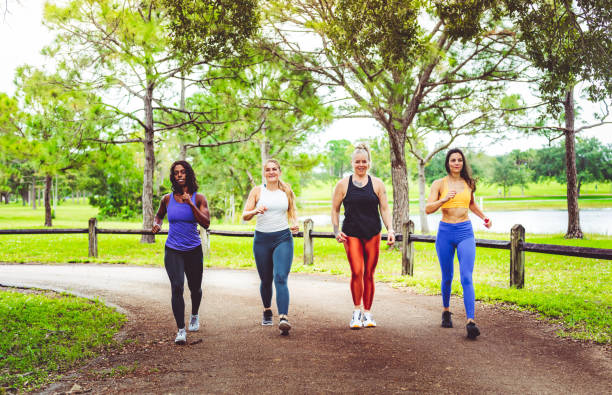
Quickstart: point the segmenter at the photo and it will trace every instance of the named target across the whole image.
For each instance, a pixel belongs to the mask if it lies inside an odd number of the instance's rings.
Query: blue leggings
[[[285,229],[277,232],[263,232],[255,231],[255,235],[253,245],[253,250],[257,269],[261,280],[260,287],[260,291],[262,302],[265,309],[270,308],[273,291],[272,288],[273,281],[276,289],[276,301],[279,316],[288,314],[289,300],[289,292],[287,284],[288,275],[291,268],[293,257],[293,238],[289,229]]]
[[[443,306],[447,308],[450,303],[451,287],[454,271],[454,257],[456,248],[460,271],[460,276],[463,292],[464,303],[467,319],[474,319],[475,294],[472,280],[472,276],[475,260],[475,238],[470,220],[459,223],[452,223],[440,222],[435,245],[441,269],[442,277],[441,286]]]

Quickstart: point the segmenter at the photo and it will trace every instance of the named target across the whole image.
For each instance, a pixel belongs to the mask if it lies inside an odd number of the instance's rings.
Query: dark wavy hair
[[[446,155],[445,164],[445,168],[448,174],[450,174],[450,170],[449,161],[451,155],[458,152],[461,156],[463,161],[463,166],[460,172],[460,176],[465,180],[467,184],[472,190],[472,192],[476,191],[476,180],[472,176],[471,170],[466,160],[464,153],[458,148],[453,148],[448,151]]]
[[[172,185],[172,191],[175,193],[182,193],[183,191],[180,185],[176,181],[174,177],[174,170],[177,165],[182,165],[186,172],[186,185],[190,194],[194,194],[198,189],[198,185],[196,179],[195,174],[190,164],[184,160],[175,161],[171,166],[169,178]]]

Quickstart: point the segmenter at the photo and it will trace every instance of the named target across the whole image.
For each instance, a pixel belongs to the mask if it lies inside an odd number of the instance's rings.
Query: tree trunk
[[[45,221],[44,225],[50,227],[52,226],[51,203],[51,199],[52,179],[51,175],[47,174],[45,178],[44,198],[45,214]]]
[[[409,193],[408,176],[405,157],[405,134],[399,131],[391,129],[387,130],[390,143],[390,153],[391,171],[393,190],[393,228],[396,232],[400,232],[404,223],[408,222],[409,218]]]
[[[425,183],[425,162],[419,159],[418,164],[418,173],[419,195],[419,210],[421,226],[421,234],[428,234],[430,231],[428,225],[427,215],[425,211],[426,200]]]
[[[567,188],[568,227],[565,238],[584,238],[580,226],[578,200],[577,177],[575,144],[574,115],[573,86],[566,91],[564,103],[565,117],[565,152],[566,166]]]
[[[153,183],[155,162],[154,141],[153,114],[152,102],[153,100],[153,93],[154,85],[150,81],[148,84],[144,101],[145,119],[145,131],[144,146],[145,162],[143,180],[142,207],[143,217],[143,230],[150,230],[153,223],[154,216],[152,198],[153,200]],[[154,243],[155,239],[154,235],[142,235],[141,240],[142,243]]]
[[[31,194],[32,202],[31,200],[33,210],[36,210],[37,197],[36,194],[36,184],[34,178],[31,185]]]
[[[57,176],[55,176],[53,186],[54,184],[53,195],[53,209],[55,210],[57,209],[58,193],[58,181]]]
[[[25,187],[23,187],[19,190],[21,198],[22,198],[22,206],[25,207],[29,202],[28,198],[29,200],[28,189],[26,185]]]
[[[184,76],[181,72],[181,80],[180,103],[180,110],[185,111],[186,108],[185,103],[185,96],[186,90]],[[184,140],[184,137],[179,130],[180,150],[179,159],[185,161],[187,153],[187,144]]]
[[[261,132],[262,136],[262,140],[260,142],[261,165],[262,166],[261,171],[262,179],[262,183],[265,184],[266,182],[264,168],[264,166],[266,162],[269,158],[270,152],[270,143],[267,139],[266,137],[266,133],[265,126],[263,126]]]

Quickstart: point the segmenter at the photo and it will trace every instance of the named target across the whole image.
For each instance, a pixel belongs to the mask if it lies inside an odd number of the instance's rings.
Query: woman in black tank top
[[[350,287],[354,304],[354,311],[349,325],[350,329],[358,329],[362,327],[375,327],[376,323],[370,312],[374,294],[374,271],[377,265],[380,246],[381,217],[388,231],[388,244],[392,245],[396,239],[392,228],[391,217],[384,185],[380,179],[370,176],[367,172],[370,166],[370,154],[368,148],[361,143],[356,148],[352,156],[352,163],[354,174],[339,181],[335,188],[332,201],[332,222],[337,241],[344,244],[352,274]],[[340,205],[344,204],[344,221],[340,232],[339,221]]]

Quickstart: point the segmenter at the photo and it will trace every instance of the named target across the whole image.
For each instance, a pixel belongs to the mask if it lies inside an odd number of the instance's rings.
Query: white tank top
[[[258,214],[256,217],[256,223],[255,230],[262,232],[275,232],[289,228],[287,216],[288,206],[288,199],[286,193],[280,189],[273,191],[268,191],[264,184],[261,187],[259,200],[256,205],[258,207],[264,206],[268,209],[262,214]]]

